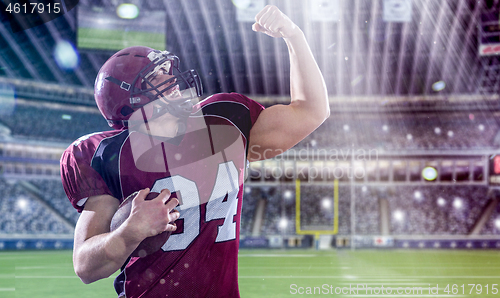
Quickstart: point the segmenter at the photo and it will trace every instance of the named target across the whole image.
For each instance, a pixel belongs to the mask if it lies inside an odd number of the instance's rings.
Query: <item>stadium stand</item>
[[[380,211],[379,200],[383,198],[388,199],[390,210],[390,235],[468,235],[488,202],[488,187],[484,186],[356,186],[355,191],[355,223],[357,235],[380,235]],[[279,235],[283,233],[290,235],[295,234],[295,202],[294,197],[290,199],[281,198],[275,187],[262,187],[258,192],[253,185],[251,194],[247,194],[244,198],[244,205],[261,197],[267,200],[266,208],[265,223],[261,230],[261,235]],[[317,228],[324,229],[333,225],[332,213],[326,211],[322,200],[332,200],[333,186],[310,185],[301,188],[301,228],[312,229]],[[338,235],[351,235],[351,228],[350,203],[351,199],[350,186],[340,186],[338,208],[339,217],[338,228]],[[498,221],[500,210],[498,206],[482,230],[482,235],[500,235],[500,229]],[[289,226],[282,230],[278,229],[281,218],[288,218]],[[247,225],[254,209],[244,209],[243,216],[247,218]],[[248,230],[244,229],[241,234],[248,234]],[[295,190],[289,186],[285,190]]]
[[[494,148],[500,140],[495,139],[499,128],[493,114],[484,112],[469,113],[465,112],[445,113],[436,112],[419,114],[355,114],[335,114],[307,138],[298,144],[295,148],[299,149],[307,147],[314,148],[370,148],[388,150],[440,149],[477,149]],[[4,114],[0,113],[0,123],[10,130],[12,136],[17,137],[43,140],[64,141],[72,141],[86,134],[110,129],[97,111],[89,112],[90,107],[84,110],[56,105],[43,105],[27,101],[19,101],[12,113]],[[472,134],[475,138],[471,139]]]
[[[0,189],[2,189],[2,196],[0,199],[0,234],[32,234],[36,235],[43,234],[71,234],[73,231],[72,227],[59,217],[49,208],[36,198],[16,181],[8,181],[0,178]]]
[[[18,138],[47,141],[64,141],[71,142],[86,134],[110,129],[100,114],[83,110],[80,111],[70,106],[66,107],[62,107],[53,104],[49,105],[24,101],[19,101],[11,113],[5,114],[0,112],[0,123],[10,129],[11,136]]]
[[[245,186],[245,192],[243,196],[242,209],[243,210],[241,217],[241,226],[240,235],[251,235],[254,221],[255,210],[257,202],[261,197],[261,189],[257,187],[253,187]]]
[[[59,180],[50,180],[30,180],[29,182],[34,186],[35,186],[41,198],[60,213],[63,216],[67,219],[74,225],[75,225],[79,217],[79,213],[75,210],[69,202],[67,198],[61,183]]]
[[[482,113],[456,113],[449,115],[442,113],[425,114],[398,116],[373,115],[365,114],[334,115],[308,137],[298,144],[297,148],[304,148],[308,146],[312,148],[356,148],[392,150],[441,149],[478,149],[493,148],[495,144],[495,137],[498,131],[498,126],[493,115]],[[471,134],[476,137],[471,139]]]
[[[497,205],[497,207],[482,230],[481,229],[481,234],[486,235],[496,235],[500,234],[500,205]]]

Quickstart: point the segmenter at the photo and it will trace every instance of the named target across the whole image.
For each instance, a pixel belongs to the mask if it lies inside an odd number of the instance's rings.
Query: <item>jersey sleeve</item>
[[[200,103],[201,106],[205,115],[212,115],[224,117],[233,123],[242,133],[248,145],[250,136],[251,129],[257,120],[260,114],[265,109],[262,105],[244,95],[237,93],[220,93],[211,96]]]
[[[90,160],[86,160],[83,156],[82,152],[71,148],[72,144],[63,154],[61,158],[60,165],[61,177],[64,190],[73,207],[79,212],[83,211],[85,203],[88,197],[106,194],[113,195],[102,178],[90,165]]]
[[[242,103],[249,109],[250,117],[252,125],[253,126],[257,120],[260,114],[265,108],[259,103],[251,99],[244,95],[235,93],[231,93],[231,95],[235,97],[238,101]]]
[[[200,103],[204,110],[209,110],[208,114],[220,114],[229,119],[233,120],[236,118],[244,118],[248,119],[248,123],[243,124],[250,129],[254,125],[261,112],[265,109],[264,106],[244,95],[237,93],[219,93],[209,97]],[[225,105],[224,102],[236,103],[244,109],[237,109],[230,105]],[[233,121],[241,129],[242,129],[242,121]],[[209,108],[214,107],[212,112]]]

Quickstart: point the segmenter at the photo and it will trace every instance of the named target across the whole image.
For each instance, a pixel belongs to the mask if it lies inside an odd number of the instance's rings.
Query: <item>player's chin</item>
[[[167,225],[167,229],[165,231],[169,232],[173,232],[176,231],[177,227],[175,223],[171,223],[173,224],[169,224]]]

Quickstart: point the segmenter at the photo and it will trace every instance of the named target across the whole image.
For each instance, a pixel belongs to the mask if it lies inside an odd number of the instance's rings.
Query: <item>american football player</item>
[[[73,260],[75,272],[85,284],[110,276],[120,269],[120,273],[114,282],[118,297],[239,297],[237,270],[237,259],[244,173],[247,162],[270,158],[289,149],[317,128],[330,115],[325,83],[301,29],[275,6],[269,5],[257,14],[253,30],[277,38],[283,38],[289,48],[291,100],[290,104],[272,106],[265,109],[258,103],[243,95],[235,93],[215,94],[197,103],[202,93],[202,82],[195,70],[181,72],[179,58],[171,53],[140,46],[123,49],[112,56],[101,68],[95,81],[95,98],[100,111],[114,130],[84,136],[70,145],[61,158],[61,174],[64,188],[72,204],[81,214],[75,229]],[[175,231],[158,251],[143,257],[129,257],[141,241],[164,231]],[[130,215],[118,229],[110,232],[110,221],[122,200],[137,191]],[[144,200],[150,191],[160,193],[154,200]]]

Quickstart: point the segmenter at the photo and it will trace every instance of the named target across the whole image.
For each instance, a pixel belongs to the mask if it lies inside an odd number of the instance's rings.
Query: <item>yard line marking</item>
[[[47,279],[70,278],[79,278],[76,276],[15,276],[16,279]]]
[[[437,267],[433,266],[411,266],[412,269],[434,269],[432,270],[441,269],[466,269],[479,270],[483,270],[487,269],[496,270],[500,269],[500,266],[486,266],[482,267],[476,266],[449,266],[451,267],[441,266]],[[405,269],[409,267],[407,266],[385,266],[382,268],[387,269]]]
[[[239,255],[239,257],[315,257],[318,255],[310,254],[241,254],[243,255]]]
[[[400,278],[391,278],[387,279],[369,278],[345,278],[343,279],[348,280],[352,283],[358,283],[367,281],[376,282],[383,282],[384,284],[388,283],[385,281],[394,282],[392,281],[405,282],[413,282],[422,281],[418,279]]]
[[[470,279],[468,278],[481,279],[483,278],[488,279],[500,279],[500,276],[452,276],[454,275],[446,276],[410,276],[398,277],[402,275],[380,275],[376,276],[368,275],[354,276],[344,275],[338,278],[350,279],[349,280],[353,279],[362,280],[370,280],[374,281],[379,280],[383,281],[386,280],[396,280],[400,281],[405,280],[418,280],[423,281],[421,280],[436,279]],[[307,278],[306,276],[303,277]]]
[[[465,279],[473,278],[476,279],[483,279],[481,278],[490,279],[500,279],[500,276],[456,276],[450,275],[452,276],[404,276],[407,278],[427,279],[451,279],[449,278],[458,279],[456,278]],[[387,278],[392,278],[392,276],[387,276]]]
[[[273,279],[280,279],[299,278],[326,278],[339,279],[343,279],[343,277],[341,276],[239,276],[239,278],[259,279],[266,279],[264,278]]]
[[[248,279],[257,278],[282,279],[294,278],[313,279],[323,278],[336,279],[354,279],[352,278],[347,278],[344,276],[241,276],[240,274],[239,278],[250,278]],[[418,279],[398,278],[393,278],[390,280],[405,281],[418,281]],[[358,278],[354,278],[358,280],[357,281],[357,282],[365,280],[369,280],[374,281],[379,280],[383,281],[387,279],[372,279]]]
[[[399,278],[384,279],[370,278],[355,278],[358,279],[354,282],[372,281],[377,281],[384,282],[389,280],[392,281],[405,281],[409,282],[414,281],[420,281],[419,279],[415,279]],[[352,280],[352,278],[345,278],[348,279]],[[426,284],[428,284],[427,282]]]
[[[0,260],[9,260],[24,259],[22,260],[27,259],[35,259],[39,257],[33,256],[4,256],[0,256]]]
[[[448,295],[444,294],[440,295],[439,294],[433,295],[414,295],[410,294],[406,295],[402,294],[403,295],[393,295],[387,294],[389,295],[345,295],[343,296],[350,297],[464,297],[467,295]]]
[[[18,270],[24,270],[41,269],[61,269],[61,268],[65,269],[67,267],[65,266],[20,266],[16,266],[15,269]]]
[[[285,265],[280,267],[274,266],[244,266],[240,265],[240,267],[244,268],[245,270],[248,269],[281,269],[279,270],[288,269],[306,269],[319,270],[323,270],[340,271],[338,267],[332,266],[312,266],[308,265],[300,266],[287,266]]]
[[[0,288],[0,292],[7,291],[15,291],[15,288]]]
[[[405,282],[407,283],[399,282],[393,282],[389,283],[383,283],[384,287],[386,285],[405,285],[409,286],[422,285],[429,285],[429,283],[410,283],[412,284]],[[381,285],[381,283],[369,283],[361,281],[359,281],[354,284],[365,285]],[[342,282],[338,284],[345,285],[352,285],[353,283]]]
[[[381,282],[389,280],[392,281],[422,281],[422,279],[433,279],[437,278],[444,279],[448,279],[452,278],[454,279],[459,278],[466,279],[470,278],[481,279],[499,279],[500,276],[444,276],[446,277],[438,276],[407,276],[403,278],[398,278],[394,276],[388,276],[385,278],[372,278],[360,276],[356,277],[336,276],[274,276],[244,276],[240,275],[239,278],[246,278],[250,279],[255,278],[283,279],[294,278],[315,279],[320,278],[341,279],[356,280],[356,282],[369,281],[381,281]]]
[[[0,274],[0,279],[3,279],[14,278],[15,275],[13,274]]]

